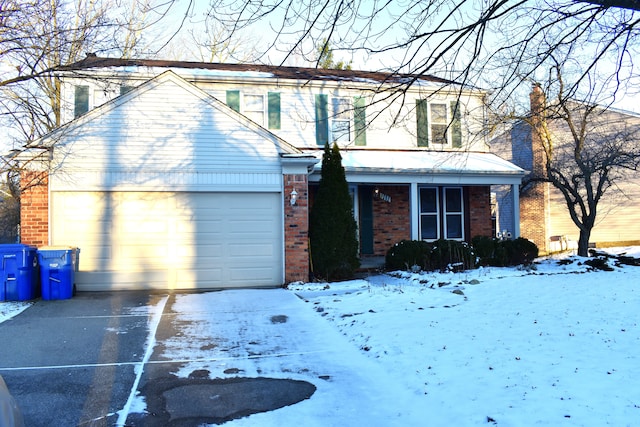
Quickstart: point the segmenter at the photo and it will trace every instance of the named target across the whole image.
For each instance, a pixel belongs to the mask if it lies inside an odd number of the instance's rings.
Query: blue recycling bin
[[[75,289],[75,272],[78,267],[78,248],[52,246],[39,248],[37,252],[40,266],[40,275],[42,295],[42,300],[50,300],[69,299],[73,296]]]
[[[2,259],[2,263],[0,291],[0,301],[24,301],[34,299],[40,296],[37,250],[37,248],[22,244],[0,244],[0,256]]]

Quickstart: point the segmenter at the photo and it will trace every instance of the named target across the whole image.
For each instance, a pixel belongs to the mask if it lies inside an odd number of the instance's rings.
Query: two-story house
[[[345,70],[332,70],[259,65],[111,59],[91,56],[61,70],[63,113],[67,123],[35,144],[43,150],[40,172],[43,185],[31,188],[22,195],[22,242],[37,245],[71,245],[81,248],[80,269],[76,276],[78,289],[187,288],[213,288],[243,286],[274,286],[309,278],[308,214],[319,178],[324,144],[338,143],[353,197],[361,257],[383,256],[392,245],[403,239],[452,239],[468,241],[476,235],[492,235],[490,186],[505,185],[517,188],[525,171],[489,152],[485,132],[485,92],[432,77]]]
[[[640,115],[632,112],[598,106],[589,106],[590,114],[585,115],[585,104],[577,101],[566,102],[574,117],[571,121],[558,117],[547,117],[545,94],[539,85],[534,85],[530,95],[530,113],[527,118],[518,120],[511,124],[508,129],[491,140],[492,151],[527,171],[519,197],[519,206],[514,206],[520,213],[520,223],[513,223],[514,199],[509,186],[493,186],[497,207],[497,229],[504,232],[519,228],[522,236],[535,242],[542,254],[577,248],[580,231],[571,218],[567,202],[561,192],[550,183],[534,179],[546,177],[546,151],[540,133],[535,131],[533,123],[543,124],[556,159],[568,155],[573,158],[576,142],[569,126],[569,122],[577,133],[583,133],[582,141],[585,158],[594,154],[594,168],[599,167],[599,163],[614,165],[609,156],[620,156],[617,161],[625,160],[615,147],[622,142],[636,148],[640,138]],[[640,175],[634,170],[614,167],[609,176],[614,182],[606,182],[607,189],[603,197],[598,201],[595,225],[592,229],[589,242],[591,246],[603,247],[623,245],[636,245],[640,240],[640,224],[635,214],[637,202],[640,198]],[[554,164],[568,177],[578,170],[572,159]]]

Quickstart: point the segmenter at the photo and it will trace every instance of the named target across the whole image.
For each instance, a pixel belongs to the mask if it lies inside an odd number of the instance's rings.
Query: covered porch
[[[404,239],[433,241],[440,238],[467,241],[478,235],[493,235],[490,189],[492,185],[508,185],[516,189],[512,193],[516,198],[524,170],[490,153],[342,149],[342,162],[353,198],[354,216],[358,225],[358,236],[360,244],[360,256],[364,267],[376,267],[393,244]],[[310,192],[311,196],[320,179],[320,161],[309,177]],[[519,223],[519,212],[513,212],[515,225]],[[519,206],[516,199],[514,205]],[[321,151],[317,156],[322,157]]]

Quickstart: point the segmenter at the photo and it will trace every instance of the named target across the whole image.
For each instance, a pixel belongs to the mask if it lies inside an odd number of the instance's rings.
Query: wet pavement
[[[27,426],[189,426],[204,423],[218,424],[228,420],[293,404],[310,397],[315,392],[315,385],[305,381],[269,378],[238,378],[239,370],[228,370],[228,378],[210,378],[207,370],[196,371],[187,378],[179,378],[174,373],[185,362],[168,360],[162,356],[162,342],[184,334],[175,323],[171,307],[176,295],[135,292],[81,293],[69,300],[39,301],[22,313],[0,325],[0,372],[21,409]],[[141,395],[146,403],[146,411],[137,413],[131,402]]]

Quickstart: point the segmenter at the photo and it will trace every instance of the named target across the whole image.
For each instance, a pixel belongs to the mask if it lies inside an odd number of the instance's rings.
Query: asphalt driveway
[[[334,328],[309,304],[285,289],[255,290],[248,289],[197,293],[154,293],[142,292],[80,293],[70,300],[38,301],[17,316],[0,324],[0,373],[21,409],[27,426],[198,426],[206,424],[259,425],[298,425],[303,419],[306,426],[349,425],[407,425],[407,410],[412,411],[411,398],[401,386],[393,387],[385,368],[368,358]],[[404,406],[402,423],[393,422],[398,416],[398,401]]]
[[[7,383],[23,414],[26,426],[132,426],[197,425],[201,423],[219,423],[258,412],[266,411],[296,403],[311,396],[316,386],[305,381],[258,377],[246,378],[239,375],[240,369],[227,370],[226,378],[211,379],[206,370],[198,369],[186,378],[178,378],[174,373],[186,360],[174,361],[163,356],[164,341],[206,339],[212,348],[228,337],[186,337],[182,329],[188,325],[177,325],[171,308],[176,294],[150,294],[146,292],[120,292],[115,293],[82,293],[70,300],[39,301],[18,316],[0,325],[0,373]],[[141,395],[146,405],[143,411],[135,407]],[[224,397],[214,404],[207,397],[213,395]]]
[[[27,426],[116,425],[118,413],[126,404],[136,377],[135,371],[143,360],[148,332],[148,316],[142,312],[138,314],[133,309],[155,303],[163,296],[132,292],[115,293],[81,293],[73,299],[54,301],[38,301],[19,315],[0,325],[0,372],[21,409]]]

